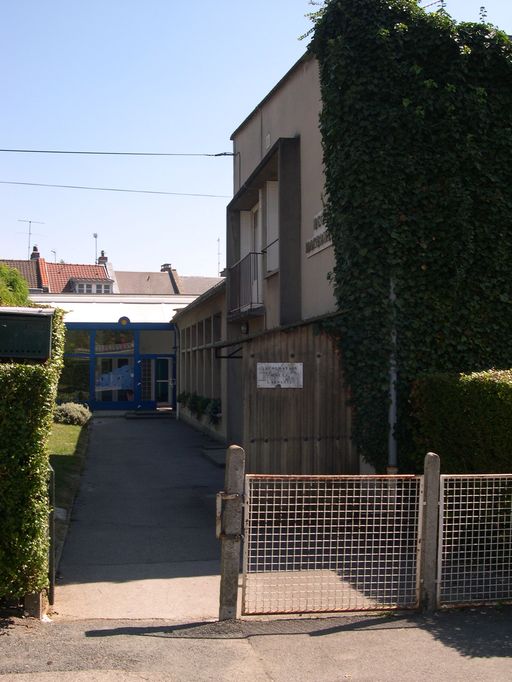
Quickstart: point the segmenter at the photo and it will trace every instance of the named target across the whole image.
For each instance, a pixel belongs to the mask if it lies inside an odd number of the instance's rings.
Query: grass
[[[55,472],[55,485],[56,493],[55,506],[63,508],[69,511],[72,505],[80,483],[80,476],[84,460],[87,443],[88,428],[74,425],[53,424],[48,446],[50,463]]]
[[[55,517],[55,534],[54,538],[56,561],[58,566],[67,531],[68,522],[75,497],[79,489],[81,473],[86,454],[88,438],[88,430],[87,426],[66,425],[53,423],[48,445],[49,461],[55,473],[55,500],[54,507],[65,510],[65,514],[60,514]]]

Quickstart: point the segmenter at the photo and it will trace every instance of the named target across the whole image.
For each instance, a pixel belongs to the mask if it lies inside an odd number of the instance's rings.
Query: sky
[[[230,135],[307,48],[307,40],[298,40],[312,25],[306,15],[315,8],[306,0],[201,0],[193,3],[173,0],[0,0],[0,86],[3,97],[0,109],[0,149],[22,149],[213,154],[231,151]],[[97,250],[104,250],[116,269],[158,271],[162,263],[170,263],[183,275],[217,275],[220,250],[220,269],[225,266],[225,210],[232,193],[232,159],[228,157],[145,157],[26,154],[0,152],[0,258],[26,259],[28,248],[28,223],[19,221],[32,220],[32,241],[47,260],[93,264]],[[487,20],[512,35],[512,1],[500,0],[446,0],[446,9],[457,21],[478,20],[480,6],[485,3]],[[4,182],[55,184],[217,196],[178,196],[15,185]]]

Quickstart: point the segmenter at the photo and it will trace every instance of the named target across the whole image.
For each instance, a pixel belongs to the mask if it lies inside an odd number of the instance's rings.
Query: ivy
[[[399,416],[397,434],[401,469],[412,468],[409,405],[410,383],[420,374],[432,372],[467,372],[512,366],[512,308],[512,44],[506,35],[487,23],[456,23],[444,11],[428,14],[413,0],[332,0],[318,13],[310,47],[319,63],[323,107],[320,120],[326,181],[325,221],[334,243],[335,263],[332,279],[340,315],[330,326],[339,339],[355,412],[354,439],[364,457],[382,471],[387,459],[387,426],[390,357],[395,352],[398,371]]]

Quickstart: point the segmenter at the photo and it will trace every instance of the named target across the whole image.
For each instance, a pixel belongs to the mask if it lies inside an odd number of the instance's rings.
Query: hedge
[[[429,449],[440,455],[442,470],[448,473],[512,473],[512,370],[491,370],[469,374],[436,374],[419,378],[414,384],[411,396],[414,430],[414,440],[417,447],[417,464]]]
[[[52,358],[45,363],[37,364],[6,363],[0,365],[0,598],[20,598],[27,594],[36,593],[48,586],[48,457],[46,446],[51,427],[57,386],[63,359],[65,329],[62,311],[56,310],[53,321],[52,346]]]

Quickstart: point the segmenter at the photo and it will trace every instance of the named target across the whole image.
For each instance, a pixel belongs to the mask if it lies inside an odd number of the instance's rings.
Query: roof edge
[[[226,278],[216,284],[199,296],[185,307],[181,309],[176,312],[172,319],[173,323],[177,318],[179,318],[185,313],[196,307],[205,301],[217,294],[222,292],[226,285]]]
[[[234,131],[230,136],[230,140],[233,141],[235,136],[239,133],[268,100],[275,94],[298,68],[302,64],[308,61],[315,59],[314,55],[310,52],[306,51],[285,74],[273,87],[267,94],[251,112]]]

